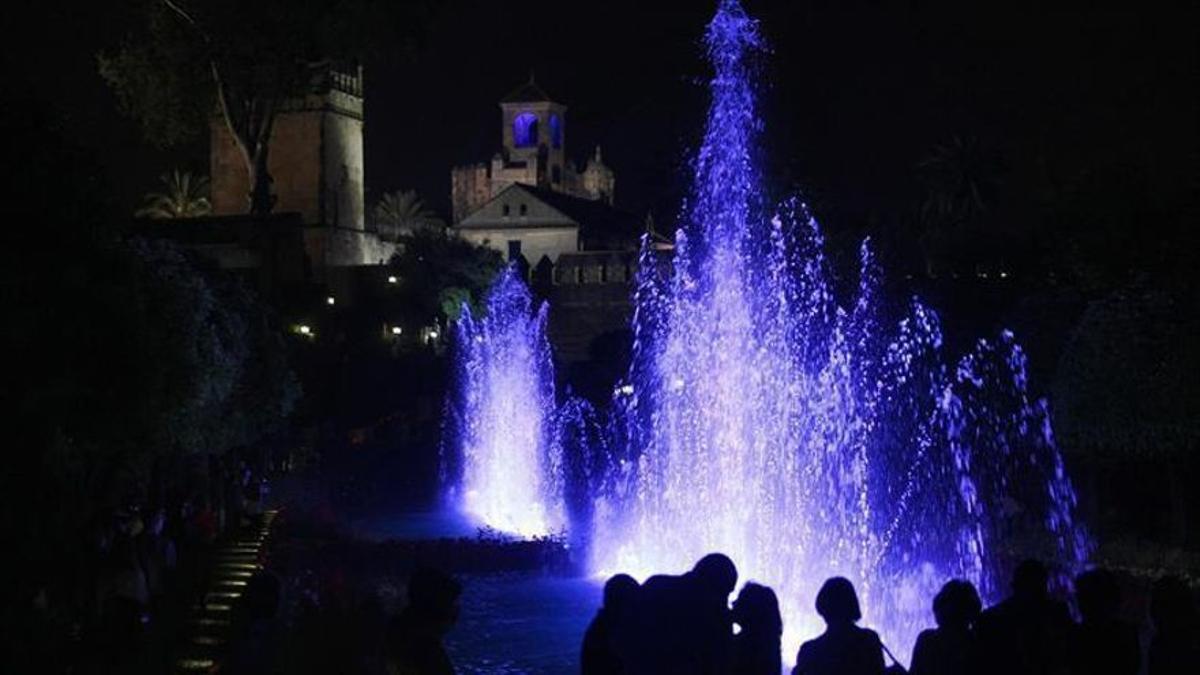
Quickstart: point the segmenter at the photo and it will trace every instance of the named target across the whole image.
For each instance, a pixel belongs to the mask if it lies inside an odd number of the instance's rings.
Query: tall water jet
[[[705,36],[713,72],[706,132],[695,162],[695,179],[667,276],[645,244],[636,282],[633,359],[627,381],[618,388],[609,440],[610,463],[593,509],[592,567],[599,572],[682,572],[708,551],[721,551],[733,557],[744,576],[776,587],[785,615],[785,650],[823,628],[811,609],[817,588],[830,575],[848,576],[863,594],[867,622],[879,629],[893,652],[906,655],[918,630],[930,624],[929,600],[943,581],[965,576],[994,598],[996,543],[1014,532],[1038,534],[1054,555],[1073,565],[1084,560],[1088,540],[1072,515],[1075,498],[1053,441],[1045,408],[1027,397],[1023,356],[1009,333],[980,345],[952,368],[944,354],[937,315],[915,299],[897,317],[879,300],[880,275],[866,241],[862,248],[858,294],[842,307],[831,290],[820,229],[804,203],[792,199],[768,211],[753,160],[761,124],[755,110],[753,59],[762,46],[756,23],[734,0],[722,0]],[[1020,504],[1019,517],[999,505]]]
[[[535,309],[529,291],[512,267],[503,271],[489,291],[481,317],[466,309],[457,324],[455,347],[456,378],[448,411],[448,425],[443,440],[443,477],[451,505],[497,531],[528,537],[555,534],[566,528],[560,446],[552,440],[555,397],[551,355],[545,332],[546,305]]]

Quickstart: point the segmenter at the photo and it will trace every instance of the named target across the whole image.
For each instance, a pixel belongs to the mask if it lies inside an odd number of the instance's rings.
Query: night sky
[[[759,17],[771,50],[763,69],[763,108],[769,145],[767,173],[774,189],[804,188],[827,222],[893,214],[912,206],[915,164],[933,144],[955,134],[978,137],[998,148],[1015,174],[1051,164],[1066,172],[1104,158],[1134,163],[1146,174],[1158,200],[1171,201],[1195,179],[1197,99],[1196,9],[1143,9],[1138,2],[1103,10],[1018,8],[1011,3],[967,3],[922,10],[892,2],[889,9],[857,8],[858,3],[746,0],[747,10]],[[673,220],[686,183],[682,167],[702,128],[706,70],[698,43],[712,3],[696,2],[677,7],[618,0],[588,4],[530,1],[439,3],[414,52],[367,64],[367,199],[392,189],[415,188],[438,210],[448,212],[450,166],[489,159],[499,144],[497,99],[535,72],[538,83],[568,107],[567,152],[581,162],[597,143],[617,175],[617,203],[639,214],[651,209],[660,223]],[[24,48],[7,50],[8,82],[23,82],[13,97],[53,111],[63,136],[94,154],[130,211],[158,174],[176,164],[207,172],[205,143],[164,152],[144,146],[134,123],[121,117],[95,67],[95,52],[121,35],[123,16],[100,6],[44,7],[45,20],[29,23]]]

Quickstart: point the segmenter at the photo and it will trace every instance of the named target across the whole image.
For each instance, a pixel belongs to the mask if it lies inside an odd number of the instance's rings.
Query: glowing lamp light
[[[394,284],[398,283],[398,278],[394,275],[390,275],[392,276],[388,276],[387,281],[390,284]]]
[[[626,384],[619,388],[620,393],[628,396],[634,394],[634,386],[631,384]]]
[[[391,333],[398,336],[402,334],[402,328],[398,326],[393,326],[391,329]]]
[[[297,329],[300,334],[307,335],[311,335],[311,328],[307,325],[301,324]]]
[[[439,338],[439,333],[436,331],[430,331],[429,333],[429,337],[431,340],[435,340]]]
[[[336,300],[334,296],[327,296],[326,300],[326,304],[330,306],[332,306],[336,304]]]

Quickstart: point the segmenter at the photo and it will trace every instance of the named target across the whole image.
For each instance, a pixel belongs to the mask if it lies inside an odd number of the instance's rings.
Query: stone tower
[[[527,169],[527,176],[533,179],[534,186],[561,189],[565,181],[565,106],[552,100],[535,82],[532,75],[529,82],[511,92],[500,101],[502,116],[502,139],[503,153],[510,164],[517,165],[523,163]],[[526,179],[523,183],[530,184]]]
[[[350,73],[329,69],[316,78],[308,94],[288,102],[276,116],[271,133],[268,163],[276,199],[274,212],[299,212],[304,224],[362,231],[364,227],[363,103],[362,71],[360,66]],[[249,185],[245,165],[236,144],[221,118],[215,116],[210,125],[210,166],[212,206],[214,215],[239,215],[247,212]]]
[[[603,164],[598,148],[582,172],[568,160],[566,150],[566,106],[553,100],[539,87],[531,76],[528,82],[515,89],[501,99],[501,146],[489,162],[453,167],[451,175],[453,222],[458,223],[515,183],[612,204],[615,179],[613,171]]]

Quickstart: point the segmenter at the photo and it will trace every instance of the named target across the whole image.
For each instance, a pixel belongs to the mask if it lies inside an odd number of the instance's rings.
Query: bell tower
[[[541,187],[562,191],[568,182],[565,143],[565,106],[552,100],[536,83],[531,73],[530,80],[501,99],[501,134],[504,158],[509,166],[524,163],[527,172],[525,180],[518,181]]]

